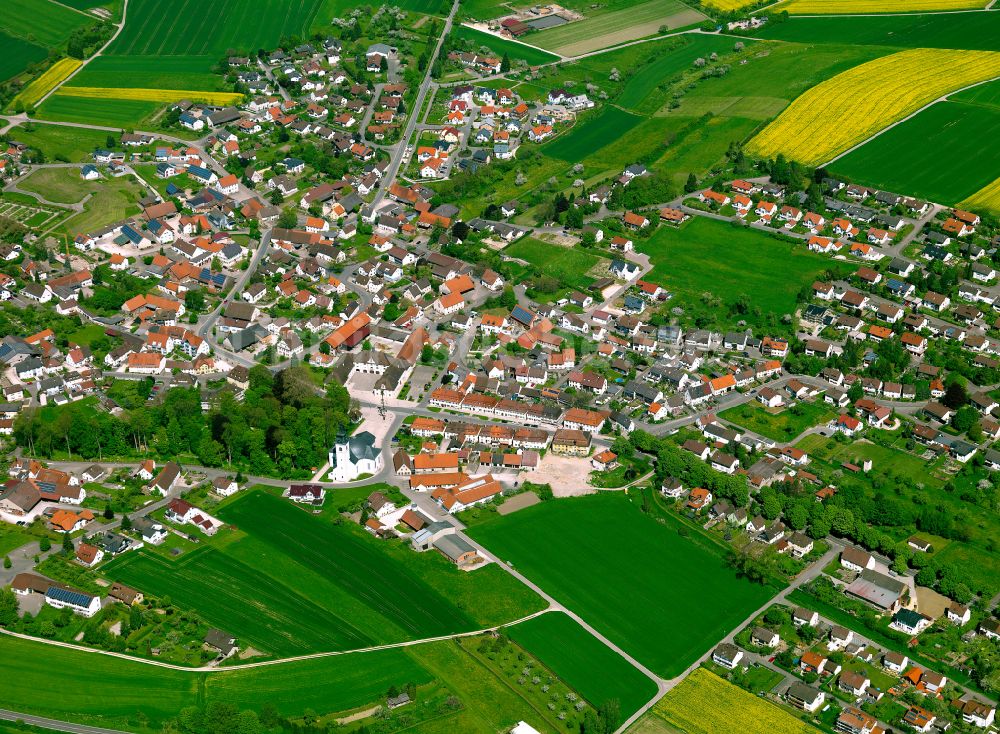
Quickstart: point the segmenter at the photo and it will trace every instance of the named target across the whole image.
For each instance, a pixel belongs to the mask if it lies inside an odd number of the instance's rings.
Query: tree
[[[109,501],[104,506],[103,517],[109,520],[114,518],[114,512]]]
[[[132,529],[133,525],[131,520],[128,515],[123,515],[121,521],[121,529],[126,531]]]
[[[74,553],[74,546],[72,538],[69,533],[63,533],[62,544],[63,551],[68,555]]]
[[[500,72],[502,73],[506,73],[510,71],[511,65],[510,59],[508,53],[504,53],[501,61]]]
[[[698,189],[698,182],[697,178],[693,172],[688,175],[684,188],[685,193],[692,193]]]
[[[278,220],[278,226],[283,228],[290,229],[296,228],[297,222],[297,215],[295,210],[291,207],[282,210]]]
[[[964,385],[960,380],[954,380],[947,386],[945,394],[942,399],[942,403],[950,408],[957,409],[967,404],[969,399],[968,394]]]
[[[12,562],[9,556],[5,556],[3,561],[3,565],[4,569],[8,569],[12,568]]]
[[[18,621],[18,603],[16,595],[10,587],[0,588],[0,626],[8,627],[14,624]]]
[[[47,537],[42,537],[39,541],[39,548],[41,552],[48,552],[51,548],[51,540]]]

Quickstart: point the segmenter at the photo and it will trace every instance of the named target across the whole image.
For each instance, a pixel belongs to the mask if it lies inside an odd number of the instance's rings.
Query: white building
[[[360,475],[367,474],[374,475],[381,471],[383,463],[380,449],[375,445],[375,437],[370,432],[364,431],[352,437],[348,438],[345,431],[341,431],[329,453],[330,470],[329,475],[329,481],[338,482],[348,482],[356,480]]]

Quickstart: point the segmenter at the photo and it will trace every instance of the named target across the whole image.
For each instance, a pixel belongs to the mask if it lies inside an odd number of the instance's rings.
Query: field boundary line
[[[115,32],[106,43],[101,46],[90,58],[83,60],[81,64],[69,75],[52,89],[33,106],[36,108],[41,106],[45,101],[59,90],[64,85],[73,78],[94,59],[100,57],[107,48],[114,42],[124,29],[126,21],[128,8],[129,0],[124,0],[122,10],[121,20]]]
[[[550,606],[546,608],[512,621],[480,629],[433,637],[341,651],[328,651],[272,660],[221,667],[211,665],[194,667],[184,666],[141,658],[126,654],[92,648],[70,643],[42,638],[15,632],[0,628],[0,633],[18,639],[45,644],[74,651],[107,656],[156,667],[188,673],[223,673],[292,663],[331,657],[377,652],[385,650],[402,648],[466,637],[472,637],[516,625],[558,610]]]
[[[92,20],[101,20],[96,16],[92,15],[82,10],[65,4],[56,0],[48,0],[51,4],[59,6],[72,11]]]
[[[820,164],[820,167],[827,167],[873,140],[899,125],[911,119],[927,109],[942,102],[948,102],[951,95],[957,94],[979,86],[1000,80],[1000,75],[991,78],[982,80],[951,91],[926,104],[905,117],[898,120],[857,144],[824,163]]]

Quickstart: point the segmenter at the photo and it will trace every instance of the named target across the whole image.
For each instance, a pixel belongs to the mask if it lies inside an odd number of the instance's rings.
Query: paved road
[[[391,156],[389,168],[385,171],[371,205],[373,210],[378,208],[392,183],[397,177],[407,147],[416,125],[427,92],[433,82],[432,77],[433,62],[430,62],[407,119],[406,127],[400,140],[395,146]],[[455,16],[459,7],[459,0],[455,0],[445,21],[443,29],[430,59],[436,59],[440,52],[444,41],[450,31]]]
[[[57,731],[68,732],[72,734],[128,734],[123,731],[68,722],[0,709],[0,720],[13,722],[21,721],[27,724]]]
[[[232,671],[274,666],[322,658],[361,654],[408,647],[447,640],[480,635],[525,622],[559,608],[550,607],[509,622],[494,626],[470,631],[349,650],[329,651],[285,658],[230,665],[223,667],[212,665],[196,667],[182,666],[120,653],[97,649],[60,641],[36,637],[8,631],[0,627],[0,634],[84,653],[106,656],[185,673],[224,673]]]
[[[48,92],[36,103],[35,107],[39,106],[43,103],[60,88],[73,78],[90,63],[95,59],[100,57],[109,46],[114,42],[124,29],[127,15],[129,0],[124,0],[120,22],[118,24],[115,32],[106,43],[102,45],[100,49],[90,57],[84,60],[80,66],[72,72],[69,76],[54,87]],[[83,13],[89,17],[97,17]]]

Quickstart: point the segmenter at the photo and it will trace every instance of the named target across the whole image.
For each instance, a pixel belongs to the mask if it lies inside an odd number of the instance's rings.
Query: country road
[[[0,709],[0,720],[12,722],[22,722],[26,724],[47,729],[75,734],[129,734],[120,730],[104,728],[69,722]]]

